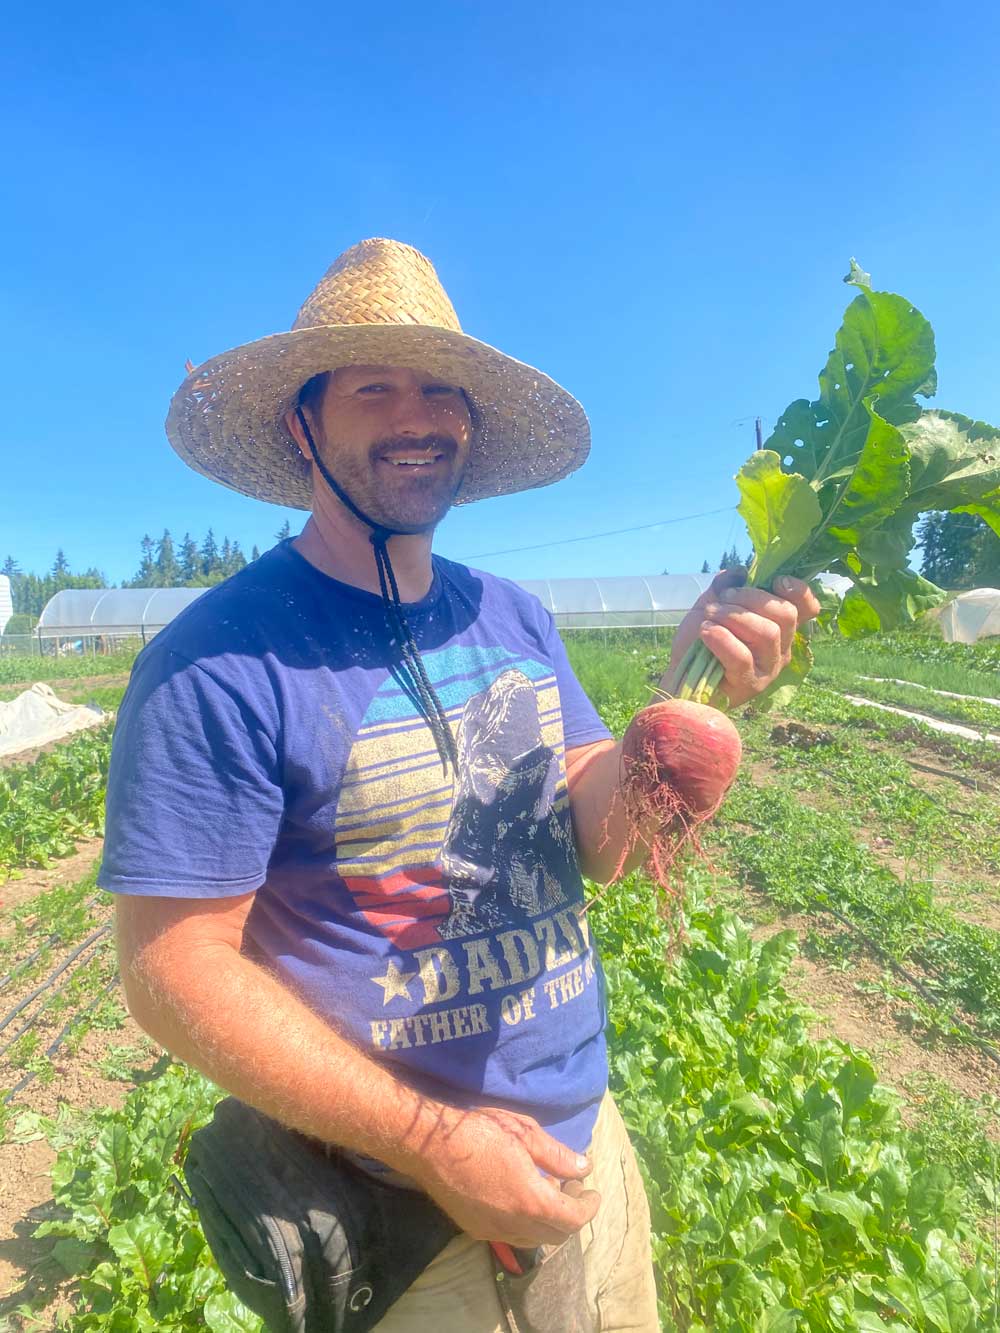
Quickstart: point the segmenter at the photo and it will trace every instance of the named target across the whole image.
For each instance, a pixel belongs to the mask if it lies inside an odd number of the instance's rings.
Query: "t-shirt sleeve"
[[[553,618],[548,610],[540,606],[541,613],[544,617],[543,627],[548,658],[552,662],[558,685],[562,715],[565,749],[570,750],[576,747],[611,738],[611,733],[577,679],[570,663]]]
[[[283,797],[275,739],[277,728],[248,700],[247,691],[220,682],[208,669],[170,650],[139,661],[119,713],[112,748],[108,785],[104,858],[97,884],[112,892],[183,897],[222,897],[254,891],[263,884],[283,815]]]

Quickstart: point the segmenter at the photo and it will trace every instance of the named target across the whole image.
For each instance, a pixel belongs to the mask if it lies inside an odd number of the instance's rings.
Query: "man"
[[[530,1249],[581,1236],[587,1304],[603,1329],[656,1329],[646,1204],[634,1157],[607,1089],[602,974],[579,909],[583,874],[607,882],[624,852],[618,749],[574,678],[550,615],[514,585],[431,556],[432,532],[451,504],[550,483],[582,464],[590,442],[581,406],[545,376],[464,335],[429,262],[410,247],[378,239],[351,248],[331,267],[287,334],[266,338],[204,363],[177,391],[166,426],[173,446],[197,470],[249,495],[312,509],[304,530],[192,605],[141,654],[119,716],[109,786],[107,847],[100,883],[117,894],[121,972],[131,1012],[156,1040],[243,1100],[306,1135],[343,1148],[368,1170],[424,1188],[461,1230],[378,1325],[383,1330],[489,1333],[504,1329],[489,1241]],[[818,609],[804,584],[787,588],[787,600],[722,582],[681,628],[680,648],[700,632],[726,667],[725,689],[734,704],[754,696],[783,669],[796,625]]]

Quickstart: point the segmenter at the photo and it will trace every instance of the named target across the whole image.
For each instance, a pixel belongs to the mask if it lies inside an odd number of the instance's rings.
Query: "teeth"
[[[394,466],[423,466],[435,462],[437,459],[425,458],[418,459],[390,459]]]

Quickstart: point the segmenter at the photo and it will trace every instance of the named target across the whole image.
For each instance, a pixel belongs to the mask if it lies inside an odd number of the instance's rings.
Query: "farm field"
[[[819,639],[815,674],[787,709],[739,719],[746,754],[740,780],[666,901],[638,874],[605,893],[589,915],[609,980],[612,1081],[648,1179],[664,1330],[997,1330],[997,1144],[1000,1090],[1000,746],[938,732],[921,722],[843,701],[847,693],[989,732],[1000,730],[1000,649],[989,644],[970,649],[903,634],[857,644]],[[0,1329],[142,1330],[255,1329],[259,1325],[224,1289],[176,1179],[187,1136],[210,1115],[218,1090],[159,1051],[129,1019],[119,997],[107,898],[94,887],[109,736],[100,730],[0,774],[0,1229]],[[583,685],[618,734],[667,661],[667,634],[567,634],[567,649]],[[109,670],[107,683],[65,673],[61,697],[77,687],[113,709],[125,682]]]

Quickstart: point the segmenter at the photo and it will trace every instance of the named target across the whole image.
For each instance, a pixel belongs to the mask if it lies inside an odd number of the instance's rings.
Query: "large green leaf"
[[[889,564],[881,569],[865,565],[861,573],[855,575],[855,586],[845,598],[837,624],[845,637],[854,637],[879,630],[890,630],[914,621],[922,613],[943,604],[949,596],[943,590],[908,568],[898,568]]]
[[[904,299],[891,293],[863,291],[848,308],[825,367],[820,376],[820,396],[814,403],[800,398],[788,407],[764,447],[774,449],[786,462],[787,467],[803,474],[818,489],[827,478],[849,479],[868,440],[872,402],[881,419],[895,425],[916,419],[920,412],[914,394],[930,395],[935,391],[933,333],[927,321]]]
[[[902,433],[911,454],[911,483],[909,496],[899,511],[893,527],[909,522],[911,526],[920,513],[933,510],[976,513],[1000,536],[1000,429],[951,412],[925,411],[917,420],[902,427]]]
[[[778,569],[790,565],[801,548],[807,543],[822,520],[822,514],[816,493],[802,475],[783,473],[779,455],[768,449],[753,454],[734,478],[742,496],[738,508],[746,523],[755,554],[749,580],[756,585],[766,587]]]
[[[866,533],[893,515],[908,495],[910,484],[909,452],[900,431],[881,418],[867,401],[863,406],[867,414],[869,426],[865,442],[846,482],[834,496],[835,482],[823,486],[820,499],[830,505],[824,508],[826,526],[825,541],[830,547],[831,559],[841,552],[837,548],[855,549]]]

